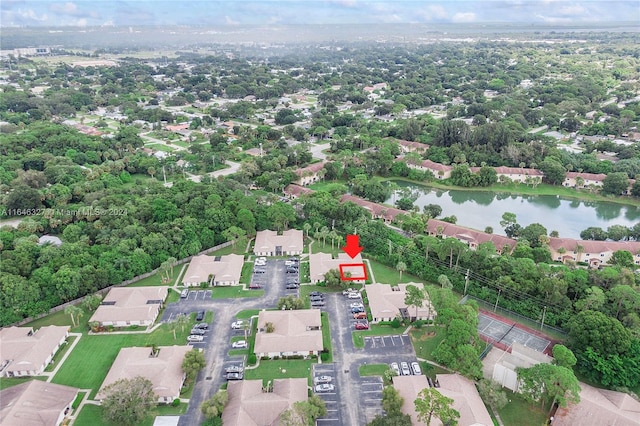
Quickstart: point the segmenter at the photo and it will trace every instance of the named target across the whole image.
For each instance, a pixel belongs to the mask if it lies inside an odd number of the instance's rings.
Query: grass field
[[[239,319],[247,319],[258,315],[260,311],[259,309],[253,309],[251,310],[244,310],[239,312],[236,316]]]
[[[80,318],[79,325],[73,328],[71,317],[62,310],[25,324],[24,326],[31,327],[37,329],[41,327],[50,325],[65,326],[71,327],[71,332],[84,332],[88,331],[87,322],[91,315],[91,314],[83,308],[83,314]]]
[[[161,274],[157,273],[149,277],[148,277],[129,285],[128,287],[160,286],[165,285],[172,286],[176,280],[179,276],[182,270],[184,265],[176,265],[173,269],[173,273],[169,272],[169,281],[166,283],[162,283],[162,279]]]
[[[46,381],[47,377],[43,376],[37,376],[33,377],[26,377],[12,378],[8,378],[4,377],[0,378],[0,390],[2,390],[34,379]]]
[[[432,353],[444,338],[444,334],[438,327],[432,326],[428,326],[417,329],[410,330],[409,335],[412,341],[417,357],[428,360],[433,360]]]
[[[240,283],[245,284],[250,284],[254,266],[254,262],[244,262],[243,265],[241,274]]]
[[[403,327],[395,328],[385,325],[371,324],[369,330],[352,331],[352,335],[353,343],[356,348],[364,348],[364,337],[369,336],[397,335],[403,333],[404,329]]]
[[[215,299],[228,298],[251,297],[260,297],[264,295],[264,290],[244,290],[242,286],[226,286],[222,287],[212,287],[212,298]]]
[[[53,370],[56,366],[60,360],[69,349],[73,343],[77,338],[76,336],[69,336],[66,341],[63,345],[56,353],[53,358],[51,363],[47,367],[44,372],[49,372]]]
[[[158,151],[168,152],[172,152],[175,151],[175,148],[162,144],[156,143],[152,143],[150,144],[146,144],[145,147]]]
[[[373,259],[367,259],[373,272],[376,282],[395,285],[399,283],[420,282],[425,281],[418,277],[404,272],[401,279],[399,272],[395,269],[387,266]],[[370,274],[368,279],[371,279]]]
[[[542,409],[539,404],[532,405],[527,402],[520,396],[506,389],[502,389],[506,392],[509,402],[505,407],[497,411],[505,426],[540,426],[546,424],[547,413],[549,412],[550,406],[546,406]]]
[[[245,369],[245,379],[263,379],[263,383],[266,384],[270,380],[285,378],[306,378],[311,381],[311,367],[314,362],[311,360],[268,360],[264,361],[260,361],[260,365],[254,369]]]
[[[329,357],[330,358],[323,362],[332,362],[333,357],[331,341],[329,320],[328,313],[322,311],[321,316],[321,322],[323,342],[323,346],[326,351],[328,351]]]
[[[385,372],[391,368],[386,364],[366,364],[359,367],[359,372],[360,376],[384,376]]]
[[[246,243],[244,244],[236,244],[236,246],[231,245],[215,251],[209,254],[210,255],[215,256],[219,256],[231,254],[235,254],[244,255],[245,253]]]
[[[83,407],[73,425],[80,426],[119,426],[114,423],[108,422],[103,419],[101,406],[86,404]],[[188,405],[183,403],[176,407],[169,405],[160,405],[153,409],[151,412],[139,426],[152,426],[156,416],[167,415],[176,415],[185,414]]]
[[[184,343],[193,323],[192,319],[189,324],[185,326],[184,331],[178,329],[176,333],[176,339],[174,339],[173,334],[165,325],[160,326],[157,330],[149,334],[115,334],[89,335],[83,336],[56,375],[52,381],[55,383],[93,390],[89,397],[93,398],[97,392],[121,347],[148,346],[155,344],[159,346],[168,345],[180,345]]]

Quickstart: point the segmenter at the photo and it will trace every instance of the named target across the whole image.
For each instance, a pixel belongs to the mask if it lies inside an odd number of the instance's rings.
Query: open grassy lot
[[[326,351],[328,351],[329,358],[325,362],[332,362],[332,349],[330,333],[329,318],[327,312],[321,312],[321,322],[323,342],[323,346]]]
[[[237,313],[236,317],[239,319],[247,319],[258,315],[260,311],[259,309],[253,309],[251,310],[244,310]]]
[[[527,402],[519,395],[514,393],[507,389],[503,389],[506,393],[509,401],[505,407],[497,411],[505,426],[540,426],[546,424],[546,416],[551,406],[546,406],[542,409],[539,404],[532,405]]]
[[[175,151],[175,148],[163,144],[157,143],[153,143],[149,144],[146,144],[145,147],[152,149],[156,151],[171,152]]]
[[[417,357],[428,360],[433,360],[432,353],[444,338],[444,334],[437,326],[428,326],[418,329],[414,329],[410,330],[409,335],[412,341]]]
[[[0,390],[2,390],[34,379],[46,381],[47,377],[43,376],[37,376],[33,377],[29,377],[9,378],[5,378],[7,377],[0,378]]]
[[[246,242],[244,243],[239,243],[235,245],[235,247],[232,245],[223,248],[215,251],[209,254],[210,255],[219,256],[231,254],[235,254],[244,255],[245,253],[246,246]]]
[[[361,330],[352,332],[352,337],[355,348],[364,348],[364,336],[372,336],[395,335],[400,334],[404,332],[404,327],[395,328],[385,325],[371,324],[369,330]]]
[[[128,287],[133,287],[156,286],[164,286],[162,285],[172,286],[182,271],[184,265],[176,265],[173,269],[173,274],[170,270],[168,274],[169,280],[165,283],[162,282],[162,274],[157,273],[149,277],[143,279],[134,283],[129,285]],[[165,278],[167,275],[165,273]]]
[[[63,345],[54,356],[51,363],[47,367],[44,372],[49,372],[53,370],[57,365],[64,355],[69,349],[73,343],[77,338],[76,336],[69,336],[66,341]]]
[[[375,260],[369,259],[369,263],[375,277],[376,282],[380,283],[393,284],[415,282],[424,282],[418,277],[404,272],[401,279],[398,271]],[[371,279],[370,274],[368,279]]]
[[[120,426],[113,423],[105,421],[102,416],[102,408],[96,405],[86,404],[83,407],[73,425],[80,426]],[[153,409],[149,415],[139,426],[152,426],[155,420],[155,417],[161,415],[177,415],[184,414],[187,408],[187,404],[180,404],[177,408],[170,405],[160,405]]]
[[[242,286],[226,286],[222,287],[212,287],[212,298],[215,299],[228,298],[251,297],[260,297],[264,295],[264,290],[244,290]]]
[[[245,369],[245,379],[263,379],[264,384],[271,380],[285,378],[308,378],[310,384],[311,380],[311,371],[313,360],[262,360],[256,369]]]
[[[391,368],[386,364],[366,364],[359,367],[359,372],[360,376],[384,376],[385,372]]]
[[[249,284],[251,283],[251,279],[254,267],[254,263],[250,262],[244,262],[243,265],[241,274],[240,283],[245,284]]]
[[[176,339],[174,339],[173,334],[165,325],[160,326],[157,330],[149,334],[115,334],[89,335],[83,336],[56,375],[52,381],[55,383],[67,385],[85,389],[91,388],[93,391],[89,397],[93,398],[97,392],[121,347],[148,346],[155,344],[159,346],[168,345],[183,345],[194,322],[192,318],[183,331],[179,328],[176,332]]]
[[[83,314],[80,318],[79,325],[74,328],[69,314],[65,314],[63,310],[54,313],[25,324],[24,327],[32,327],[35,329],[45,326],[52,325],[63,326],[67,326],[71,327],[71,332],[84,332],[88,331],[87,322],[92,313],[90,313],[83,308]]]

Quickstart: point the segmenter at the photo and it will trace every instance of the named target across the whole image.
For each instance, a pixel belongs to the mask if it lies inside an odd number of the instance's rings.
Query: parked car
[[[232,348],[247,348],[247,342],[244,340],[240,340],[232,343]]]
[[[227,367],[225,370],[226,373],[242,373],[244,369],[242,366],[229,366],[231,367]]]
[[[366,312],[364,310],[364,308],[359,307],[361,308],[351,308],[351,313],[353,314]]]
[[[182,290],[180,297],[183,298],[187,298],[189,293],[189,290],[187,289],[183,289],[185,290]]]
[[[369,329],[369,325],[368,322],[357,322],[355,325],[355,329],[358,330],[365,330]]]
[[[324,293],[319,292],[315,291],[314,291],[309,294],[311,296],[324,296]]]
[[[352,303],[350,304],[350,308],[364,308],[363,304],[359,302],[355,302],[357,303]]]
[[[244,321],[240,320],[232,323],[231,328],[234,329],[241,329],[243,327],[244,323]]]
[[[397,362],[394,362],[390,364],[390,366],[391,370],[397,375],[399,376],[400,375],[400,371],[399,366]]]
[[[353,316],[354,319],[366,319],[367,317],[367,316],[366,312],[361,312],[357,313],[354,313]]]
[[[206,333],[204,329],[198,328],[193,328],[190,332],[191,335],[203,335]]]
[[[286,289],[295,289],[299,288],[299,284],[287,284],[286,287]]]
[[[231,373],[227,373],[225,376],[227,380],[242,380],[243,378],[243,373],[233,372]]]
[[[352,292],[347,295],[347,298],[352,299],[359,299],[361,298],[361,294],[357,292]]]
[[[250,283],[249,289],[261,289],[263,286],[260,284],[256,283],[252,283],[251,285]]]
[[[328,383],[332,382],[332,377],[330,376],[322,375],[324,376],[319,376],[314,378],[314,383],[317,384]]]
[[[312,307],[320,307],[325,306],[325,302],[323,301],[312,301],[311,304]]]
[[[266,268],[262,267],[257,267],[255,268],[254,269],[254,274],[262,274],[266,272]]]
[[[312,301],[316,300],[320,301],[324,301],[324,296],[310,296],[310,300]]]
[[[320,384],[315,386],[315,392],[329,392],[334,391],[335,387],[333,384],[330,384],[326,383],[324,384]]]
[[[407,362],[401,362],[400,366],[402,375],[411,375],[411,370],[410,372],[409,366]]]
[[[342,293],[345,297],[346,296],[350,293],[354,293],[358,291],[357,290],[352,288],[348,288],[348,289],[342,291]]]
[[[286,273],[289,274],[298,274],[298,270],[296,269],[291,268],[287,268]]]
[[[416,362],[412,362],[411,365],[411,367],[413,371],[414,375],[421,375],[421,370],[419,364]]]
[[[192,342],[202,342],[204,339],[204,337],[200,335],[190,335],[187,337],[187,341]]]
[[[199,323],[193,326],[195,327],[192,328],[197,328],[205,330],[208,330],[209,326],[209,324],[207,323]]]
[[[201,321],[203,320],[205,315],[205,311],[198,311],[195,320],[197,321]]]
[[[264,266],[266,265],[266,261],[262,261],[262,260],[257,259],[254,261],[254,265],[257,266]]]

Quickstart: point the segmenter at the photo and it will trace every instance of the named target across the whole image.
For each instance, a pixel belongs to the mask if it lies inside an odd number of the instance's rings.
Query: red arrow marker
[[[346,235],[346,246],[341,249],[352,258],[355,258],[359,253],[363,251],[363,247],[359,245],[359,235]]]

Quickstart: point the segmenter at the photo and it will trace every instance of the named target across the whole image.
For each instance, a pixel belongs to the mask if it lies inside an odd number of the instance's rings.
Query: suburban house
[[[460,413],[459,424],[461,425],[492,426],[493,422],[478,392],[474,382],[458,374],[436,374],[436,386],[438,391],[443,395],[454,400],[452,407]]]
[[[400,146],[401,151],[405,153],[415,152],[421,154],[425,153],[429,149],[429,145],[418,142],[409,141],[403,140],[399,140],[397,141]]]
[[[425,426],[424,422],[419,421],[417,415],[413,401],[415,401],[420,391],[430,387],[426,375],[412,375],[408,376],[392,376],[392,382],[393,386],[404,400],[404,402],[401,408],[402,413],[411,416],[411,424],[415,426]],[[439,421],[436,420],[431,422],[434,424]]]
[[[606,241],[584,240],[577,240],[566,238],[552,238],[549,239],[549,247],[551,251],[551,256],[553,260],[565,262],[569,261],[580,262],[586,262],[592,268],[596,268],[602,265],[606,265],[615,251],[624,250],[629,251],[633,256],[634,263],[640,266],[640,241]]]
[[[284,231],[279,236],[276,231],[266,230],[257,232],[254,247],[254,254],[258,256],[270,256],[299,255],[303,253],[303,231],[292,229]]]
[[[339,270],[339,265],[358,264],[364,264],[361,255],[359,254],[354,258],[349,257],[346,253],[339,253],[337,258],[334,259],[330,253],[314,253],[309,255],[310,275],[310,279],[311,283],[316,283],[324,281],[324,275],[328,272],[333,269]],[[343,267],[343,273],[350,272],[352,277],[361,276],[364,274],[363,267]],[[355,283],[364,283],[366,280],[354,280]]]
[[[582,173],[574,172],[566,172],[565,178],[563,182],[563,186],[568,187],[576,188],[578,189],[589,188],[591,185],[599,187],[603,186],[603,181],[607,175],[605,174]],[[580,181],[580,184],[577,182]]]
[[[391,223],[400,215],[407,215],[409,212],[399,209],[372,202],[356,196],[345,194],[340,199],[341,203],[351,202],[364,208],[369,211],[374,219],[381,219],[386,223]]]
[[[71,410],[72,405],[80,389],[38,380],[32,380],[5,389],[0,392],[0,424],[4,426],[59,426]]]
[[[183,277],[182,282],[184,286],[198,286],[202,283],[207,283],[208,285],[223,286],[237,285],[239,283],[244,262],[244,255],[230,254],[229,255],[217,256],[200,255],[193,257]]]
[[[194,348],[187,346],[159,346],[156,354],[151,347],[135,347],[121,348],[96,396],[96,400],[102,400],[105,396],[103,392],[106,387],[122,379],[131,379],[138,376],[148,379],[153,385],[153,392],[158,396],[158,403],[170,403],[180,396],[180,392],[186,376],[182,369],[182,363],[187,352]]]
[[[629,395],[625,393],[596,388],[587,384],[580,382],[580,402],[576,404],[571,403],[565,408],[558,408],[553,418],[553,426],[569,426],[579,424],[629,426],[636,426],[640,425],[640,402],[634,399]]]
[[[427,230],[429,235],[438,237],[449,238],[455,238],[468,245],[471,250],[476,250],[481,243],[489,242],[493,244],[498,254],[502,253],[503,249],[507,246],[510,252],[516,245],[516,240],[500,235],[487,233],[469,228],[464,227],[435,219],[429,219],[427,223]]]
[[[514,392],[518,392],[519,388],[519,382],[516,371],[517,367],[528,368],[541,363],[550,363],[554,360],[552,357],[516,342],[511,345],[511,353],[499,349],[494,347],[491,351],[496,351],[497,354],[501,354],[494,365],[492,375],[492,380],[509,389]]]
[[[320,171],[324,170],[324,162],[317,162],[319,163],[310,164],[309,166],[302,168],[296,170],[295,173],[299,178],[297,183],[301,185],[308,185],[316,182],[320,180],[323,176]]]
[[[280,424],[280,416],[285,410],[290,409],[296,402],[307,401],[307,378],[291,378],[289,379],[274,379],[272,389],[263,389],[263,380],[251,380],[229,381],[227,389],[228,399],[222,414],[222,423],[226,426],[255,426],[276,425]]]
[[[423,302],[423,306],[417,308],[413,306],[408,307],[405,302],[406,291],[407,285],[413,285],[420,289],[425,289],[422,283],[399,284],[395,286],[377,283],[366,286],[367,295],[372,317],[372,323],[377,323],[381,321],[391,321],[398,316],[412,320],[431,320],[435,318],[436,312],[428,298]]]
[[[284,194],[290,199],[295,199],[302,195],[313,194],[315,191],[305,187],[293,184],[289,184],[284,189]]]
[[[301,355],[303,356],[318,355],[323,349],[320,309],[307,309],[306,310],[260,311],[258,318],[258,328],[255,340],[254,351],[258,357],[266,357]],[[267,324],[274,330],[269,333]]]
[[[508,178],[514,182],[527,183],[533,178],[538,178],[541,183],[542,178],[544,175],[540,170],[531,168],[526,168],[506,167],[502,166],[500,167],[496,167],[494,168],[497,174],[498,180],[500,177],[504,177]]]
[[[36,376],[42,373],[53,358],[55,354],[68,337],[69,327],[51,325],[42,327],[34,331],[33,327],[9,327],[0,329],[0,377]]]
[[[418,165],[407,164],[409,167],[424,171],[428,171],[432,172],[436,179],[445,179],[450,178],[453,167],[449,165],[446,165],[434,162],[430,160],[424,160]]]
[[[147,326],[154,323],[167,296],[168,292],[168,287],[164,286],[154,286],[152,287],[115,287],[110,290],[90,319],[88,323],[97,322],[101,326],[108,326],[123,327],[131,325],[138,325]]]

